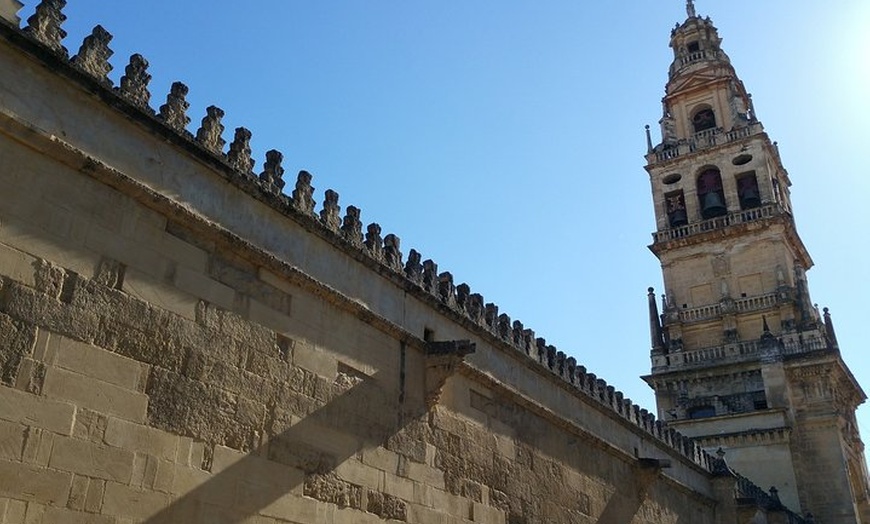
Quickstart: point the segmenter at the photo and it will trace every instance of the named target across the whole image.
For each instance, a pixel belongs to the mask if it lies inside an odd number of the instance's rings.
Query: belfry
[[[777,148],[758,119],[750,96],[722,48],[718,31],[709,18],[699,17],[691,0],[687,3],[687,19],[671,31],[670,46],[674,53],[663,100],[660,143],[654,145],[647,127],[647,159],[656,220],[651,249],[661,263],[664,285],[660,312],[653,288],[649,289],[652,373],[644,378],[655,392],[659,418],[711,451],[724,450],[727,463],[762,487],[775,486],[782,502],[825,523],[870,522],[867,471],[854,411],[867,398],[840,355],[832,320],[826,307],[821,313],[811,300],[805,272],[814,264],[798,233],[790,197],[791,182]]]

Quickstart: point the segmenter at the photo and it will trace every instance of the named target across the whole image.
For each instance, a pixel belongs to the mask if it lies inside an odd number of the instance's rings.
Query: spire
[[[837,338],[835,333],[833,323],[828,307],[823,308],[824,316],[823,314],[825,328],[825,332],[827,336],[829,347],[831,349],[837,351],[839,350]]]
[[[661,352],[664,348],[660,318],[657,307],[656,298],[653,287],[649,287],[648,292],[649,313],[651,342],[652,350],[655,351]]]
[[[687,0],[686,7],[687,14],[689,18],[693,18],[697,16],[693,0]]]

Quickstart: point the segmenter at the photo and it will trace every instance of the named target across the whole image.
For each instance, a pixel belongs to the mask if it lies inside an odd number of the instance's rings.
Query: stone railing
[[[787,213],[781,205],[774,203],[751,209],[730,212],[726,215],[656,232],[652,233],[654,242],[657,243],[686,238],[697,234],[725,228],[734,225],[755,221]]]
[[[131,55],[118,87],[109,79],[112,35],[101,26],[96,26],[84,40],[75,56],[70,58],[62,41],[67,34],[61,27],[66,17],[62,12],[65,2],[58,0],[42,0],[22,31],[11,16],[0,17],[0,36],[74,82],[79,82],[109,105],[199,158],[206,160],[236,188],[271,206],[284,218],[304,224],[309,230],[405,288],[449,317],[498,347],[516,352],[573,389],[577,395],[609,411],[707,471],[711,471],[713,458],[691,439],[670,428],[601,379],[531,330],[518,320],[514,320],[464,283],[456,285],[452,273],[438,271],[438,265],[411,248],[405,260],[400,249],[400,238],[393,234],[382,235],[381,226],[375,222],[363,227],[360,208],[348,205],[342,218],[338,192],[325,190],[322,205],[317,209],[311,173],[300,171],[289,195],[283,192],[285,185],[282,153],[274,149],[266,152],[262,171],[256,173],[250,145],[252,133],[244,127],[236,128],[229,146],[224,140],[223,110],[215,106],[209,106],[196,132],[190,131],[188,87],[179,81],[174,83],[157,111],[151,105],[149,63],[142,55]]]
[[[669,354],[669,365],[663,365],[664,360],[654,362],[653,372],[676,368],[686,368],[706,366],[720,361],[739,362],[754,360],[760,357],[764,348],[762,339],[751,340],[713,346],[687,351],[674,351]],[[772,351],[782,356],[787,356],[827,350],[829,346],[828,341],[821,337],[810,337],[797,339],[786,336],[776,341],[777,347]]]
[[[685,309],[679,311],[679,319],[683,322],[694,322],[706,320],[719,317],[725,312],[722,303],[714,303],[693,308]],[[747,312],[765,309],[775,306],[777,303],[777,293],[771,293],[763,295],[738,298],[733,301],[735,310],[739,312]]]
[[[763,132],[763,127],[760,122],[754,121],[742,127],[727,131],[719,129],[703,131],[695,135],[690,139],[681,141],[669,148],[651,152],[646,157],[650,165],[664,162],[713,147],[737,141],[750,136]]]

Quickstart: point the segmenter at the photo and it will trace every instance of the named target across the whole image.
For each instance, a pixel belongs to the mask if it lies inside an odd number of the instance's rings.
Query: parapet
[[[15,0],[0,0],[0,33],[22,34],[32,47],[78,74],[68,74],[74,80],[85,83],[104,100],[221,169],[236,188],[266,202],[287,219],[293,220],[397,282],[411,293],[498,348],[513,352],[528,360],[544,374],[573,391],[575,395],[660,442],[708,472],[713,472],[717,461],[690,439],[667,427],[650,412],[642,408],[566,354],[491,303],[465,283],[456,284],[453,274],[446,271],[439,272],[437,264],[412,248],[404,259],[399,236],[391,233],[385,234],[378,223],[363,225],[360,208],[348,205],[342,218],[338,192],[326,189],[319,210],[315,200],[312,174],[303,170],[298,173],[289,195],[285,193],[283,154],[275,148],[266,152],[261,171],[257,172],[250,145],[252,132],[243,127],[235,128],[230,144],[223,139],[223,110],[216,106],[208,107],[196,130],[190,131],[188,86],[176,81],[157,110],[152,107],[147,59],[138,54],[131,55],[117,87],[109,79],[112,35],[98,24],[71,59],[62,42],[66,35],[63,29],[65,0],[42,0],[22,31],[18,26],[20,3]]]

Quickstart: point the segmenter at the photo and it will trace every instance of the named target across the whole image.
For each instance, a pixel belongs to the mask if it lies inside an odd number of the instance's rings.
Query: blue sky
[[[670,29],[686,15],[680,0],[606,2],[481,0],[473,2],[341,1],[142,1],[68,0],[67,46],[72,53],[97,22],[114,34],[116,83],[130,54],[141,53],[151,62],[153,107],[161,105],[172,80],[189,84],[193,132],[211,103],[225,109],[226,140],[237,125],[251,128],[258,169],[268,148],[283,151],[290,186],[299,168],[313,172],[318,201],[327,187],[339,191],[342,206],[360,206],[363,219],[401,237],[403,253],[415,248],[510,315],[651,410],[655,408],[650,389],[637,377],[649,371],[646,287],[662,287],[657,259],[647,250],[654,224],[648,178],[644,170],[644,123],[656,130],[671,53],[667,45]],[[713,2],[697,1],[698,14],[714,18],[724,47],[754,100],[757,114],[779,147],[793,183],[792,194],[798,228],[817,265],[809,273],[812,298],[832,311],[844,358],[860,382],[870,390],[870,362],[864,329],[870,294],[868,232],[870,228],[870,145],[870,2],[845,0],[830,3],[782,0]],[[870,438],[870,407],[858,411],[863,437]],[[35,1],[26,1],[23,18],[32,13]]]

